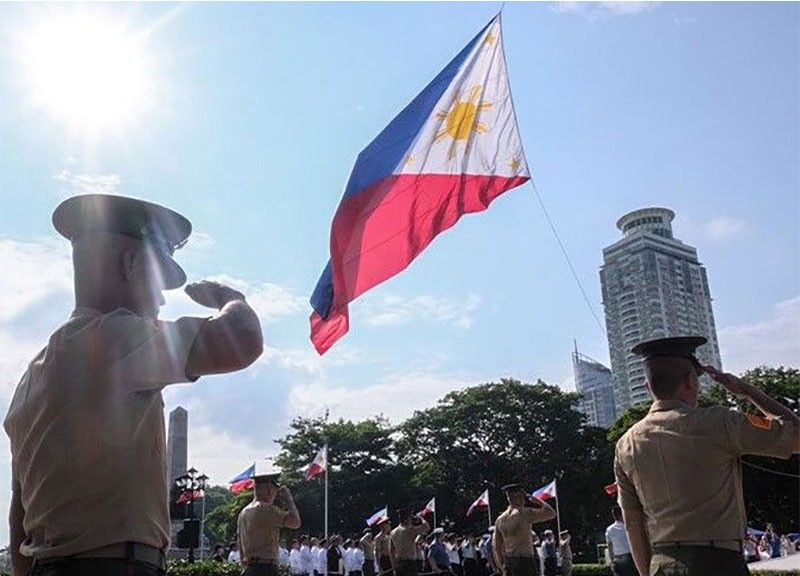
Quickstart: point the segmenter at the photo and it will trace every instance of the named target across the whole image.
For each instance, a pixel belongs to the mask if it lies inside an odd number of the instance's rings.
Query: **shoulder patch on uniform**
[[[765,417],[747,413],[746,416],[750,424],[754,427],[759,428],[765,430],[769,430],[772,428],[773,422],[772,420]]]

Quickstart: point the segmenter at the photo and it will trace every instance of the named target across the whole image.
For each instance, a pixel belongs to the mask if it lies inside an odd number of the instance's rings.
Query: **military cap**
[[[633,347],[631,352],[647,359],[662,357],[678,357],[690,360],[697,370],[702,371],[702,366],[695,355],[695,349],[707,343],[706,337],[689,336],[687,337],[677,337],[663,338],[642,342]]]
[[[188,219],[176,212],[160,205],[128,197],[103,194],[89,194],[71,197],[61,203],[54,212],[52,218],[55,229],[63,236],[72,242],[91,232],[106,232],[123,234],[142,240],[155,247],[163,276],[165,287],[171,289],[181,286],[186,280],[185,272],[172,258],[174,252],[185,244],[191,232],[192,226]]]
[[[262,482],[271,481],[277,483],[277,479],[281,475],[282,471],[281,467],[276,466],[271,458],[267,458],[255,463],[255,469],[253,479],[257,482]]]
[[[511,492],[525,492],[524,485],[520,483],[512,483],[502,486],[501,490],[506,493]]]
[[[441,527],[436,527],[431,533],[435,535],[444,534],[444,529]]]

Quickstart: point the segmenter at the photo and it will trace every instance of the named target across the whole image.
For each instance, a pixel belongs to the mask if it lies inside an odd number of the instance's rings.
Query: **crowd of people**
[[[387,522],[377,526],[377,538],[372,529],[365,529],[362,534],[346,537],[336,533],[328,538],[305,535],[280,543],[278,563],[289,570],[293,576],[375,576],[392,569],[390,560],[385,560],[388,551],[383,547],[381,535],[388,535],[389,531],[380,527],[391,525]],[[417,573],[449,573],[455,576],[488,576],[499,573],[492,552],[493,533],[496,529],[492,526],[488,532],[478,535],[447,532],[442,528],[436,528],[429,534],[414,537],[414,550]],[[535,532],[531,532],[531,538],[537,563],[536,574],[547,576],[558,574],[568,576],[572,573],[572,561],[571,536],[567,530],[562,530],[558,540],[552,530],[545,530],[541,537]],[[216,545],[211,560],[240,564],[242,560],[237,542],[232,542],[227,547]],[[384,565],[380,561],[384,556]]]
[[[797,552],[796,543],[789,538],[786,534],[781,535],[772,524],[768,524],[765,531],[759,536],[757,533],[750,531],[747,536],[744,542],[744,553],[746,561],[749,563],[792,555]]]

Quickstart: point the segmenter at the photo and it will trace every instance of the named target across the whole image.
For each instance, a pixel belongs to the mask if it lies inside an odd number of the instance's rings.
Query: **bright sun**
[[[137,119],[151,104],[153,97],[150,59],[143,44],[144,35],[132,33],[124,22],[99,14],[51,15],[22,37],[20,56],[23,62],[28,88],[32,93],[33,103],[78,130],[94,132],[119,129]]]

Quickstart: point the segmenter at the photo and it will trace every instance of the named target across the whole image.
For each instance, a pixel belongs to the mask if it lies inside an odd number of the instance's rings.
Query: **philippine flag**
[[[254,487],[255,464],[254,464],[230,481],[230,491],[235,494],[245,491]]]
[[[367,526],[372,527],[376,525],[381,522],[388,520],[388,507],[384,507],[383,509],[379,510],[370,517],[366,521]]]
[[[327,446],[323,446],[319,451],[312,462],[307,468],[305,472],[305,477],[308,482],[318,475],[325,473],[327,470]]]
[[[473,513],[475,509],[480,508],[485,508],[489,506],[489,494],[487,488],[479,497],[476,501],[472,503],[467,512],[467,516],[469,516]]]
[[[435,514],[436,506],[435,497],[433,497],[426,505],[424,509],[418,513],[418,516],[426,516],[431,514]]]
[[[556,481],[554,481],[536,490],[532,494],[532,496],[541,500],[546,500],[552,498],[557,498]]]
[[[528,181],[530,177],[519,134],[508,81],[501,32],[501,18],[498,14],[439,74],[359,155],[333,220],[330,238],[330,258],[312,294],[311,339],[319,354],[323,354],[349,330],[348,304],[371,288],[404,270],[436,236],[450,228],[465,214],[483,211],[499,195]]]

